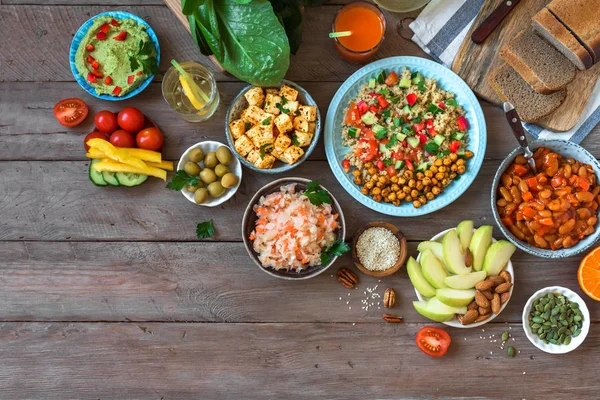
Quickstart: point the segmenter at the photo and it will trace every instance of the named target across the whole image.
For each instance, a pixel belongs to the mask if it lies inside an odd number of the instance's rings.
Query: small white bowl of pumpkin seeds
[[[556,286],[550,286],[537,291],[528,300],[523,310],[522,319],[523,328],[527,337],[538,349],[551,354],[563,354],[574,350],[581,345],[587,336],[590,328],[590,313],[584,301],[578,294],[567,288]]]

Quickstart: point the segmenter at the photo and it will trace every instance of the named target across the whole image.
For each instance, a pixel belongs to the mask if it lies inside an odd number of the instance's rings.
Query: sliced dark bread
[[[547,5],[547,9],[568,29],[570,30],[579,41],[588,51],[592,57],[594,63],[600,61],[600,0],[554,0]]]
[[[573,35],[548,9],[544,8],[533,17],[532,24],[537,33],[543,37],[548,41],[559,51],[571,61],[578,69],[583,70],[590,68],[593,64],[592,56],[589,53]]]
[[[512,67],[507,64],[503,64],[489,75],[489,83],[502,100],[511,102],[515,107],[522,120],[526,122],[537,122],[550,114],[560,107],[565,100],[566,96],[566,89],[562,89],[549,95],[541,94],[534,91],[531,87]]]
[[[501,49],[500,57],[516,70],[523,78],[536,92],[544,94],[549,94],[563,88],[574,79],[576,71],[576,67],[563,55],[544,39],[536,34],[531,28],[521,32]]]

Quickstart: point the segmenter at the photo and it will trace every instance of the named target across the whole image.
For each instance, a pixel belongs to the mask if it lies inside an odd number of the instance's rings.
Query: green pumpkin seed
[[[540,316],[541,314],[541,312],[539,311],[535,311],[534,314],[536,316]]]
[[[569,345],[571,342],[571,336],[566,336],[563,342],[564,345]]]
[[[580,335],[579,334],[581,333],[581,330],[579,329],[577,329],[573,332],[572,337],[576,337]]]
[[[548,299],[544,297],[545,298],[540,298],[539,301],[540,304],[544,305],[548,303]]]
[[[543,323],[544,321],[541,317],[537,316],[532,318],[532,321],[536,323]]]
[[[571,302],[569,305],[569,306],[572,310],[576,310],[579,309],[579,304],[574,302]]]
[[[556,340],[552,339],[548,341],[552,344],[553,344],[557,345],[558,343]]]
[[[562,312],[559,316],[559,319],[562,320],[566,320],[566,319],[568,316],[566,312]]]
[[[558,329],[558,333],[562,335],[563,334],[567,331],[567,328],[564,326]]]
[[[510,345],[507,349],[508,356],[510,357],[514,357],[515,355],[515,349],[511,346]]]
[[[509,333],[506,331],[505,330],[502,334],[501,338],[504,342],[508,340],[509,338]]]
[[[556,315],[560,312],[560,308],[557,306],[558,307],[554,307],[551,312],[551,316],[555,316]]]
[[[541,324],[537,323],[535,323],[531,325],[531,328],[534,329],[539,329],[541,326]]]
[[[582,321],[582,317],[578,315],[577,314],[574,318],[575,323],[576,322],[578,322]]]
[[[550,320],[552,324],[552,325],[556,325],[558,321],[553,315],[550,319]]]
[[[543,307],[543,310],[544,312],[549,310],[551,309],[551,305],[552,304],[548,303]]]
[[[546,340],[549,340],[553,338],[553,334],[551,331],[547,333],[546,336]]]
[[[561,320],[560,323],[564,326],[568,326],[569,324],[567,320]]]
[[[566,335],[563,334],[559,336],[558,341],[559,343],[563,343],[566,336]]]

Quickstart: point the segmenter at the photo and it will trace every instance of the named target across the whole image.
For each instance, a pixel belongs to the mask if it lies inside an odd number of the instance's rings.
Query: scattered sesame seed
[[[485,332],[485,329],[482,329],[482,332]]]
[[[351,307],[349,307],[349,310],[351,310]]]
[[[346,295],[350,296],[352,294],[349,293]]]
[[[352,323],[352,326],[355,326],[356,324],[357,323]]]
[[[340,298],[339,296],[339,300],[342,300],[341,296]]]
[[[492,353],[494,352],[490,351],[490,355],[494,354]]]
[[[512,338],[512,341],[515,341],[515,338]]]
[[[347,301],[346,304],[349,304],[349,301]]]
[[[524,375],[527,373],[524,371],[523,374]]]
[[[466,337],[462,339],[464,339],[465,342],[467,339]]]

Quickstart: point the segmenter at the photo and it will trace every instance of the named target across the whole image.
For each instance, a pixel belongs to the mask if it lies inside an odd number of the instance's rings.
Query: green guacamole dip
[[[137,56],[140,46],[140,40],[144,43],[151,41],[144,25],[138,24],[134,19],[115,19],[109,16],[104,16],[96,19],[78,47],[76,55],[76,66],[79,73],[93,87],[98,95],[105,94],[116,96],[123,96],[138,87],[148,76],[144,74],[141,65],[132,71],[130,64],[130,56]],[[97,36],[104,24],[107,24],[109,28],[105,39],[100,40]],[[92,57],[99,65],[97,69],[93,69],[93,65],[88,56]],[[122,32],[127,32],[124,40],[115,40],[120,33],[123,37]],[[94,47],[91,51],[86,48],[90,45]],[[156,50],[151,56],[156,56]],[[119,25],[115,27],[115,21]]]

